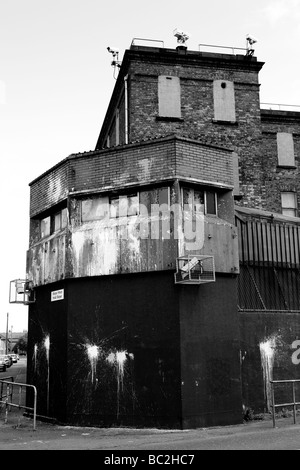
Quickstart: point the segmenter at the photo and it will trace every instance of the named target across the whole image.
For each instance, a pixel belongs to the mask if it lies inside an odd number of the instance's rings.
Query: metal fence
[[[33,416],[33,429],[36,430],[36,419],[37,397],[37,390],[35,386],[21,383],[14,382],[13,377],[7,377],[4,379],[0,379],[0,390],[1,394],[0,399],[0,403],[5,406],[5,424],[8,420],[8,413],[11,407],[14,407],[20,409],[24,409],[32,412]],[[31,389],[33,392],[33,407],[25,406],[27,405],[22,404],[22,392],[26,389]],[[14,387],[18,387],[17,397],[18,395],[17,403],[14,402],[15,397],[14,392]],[[10,378],[12,380],[6,380]]]
[[[273,427],[277,426],[276,425],[276,417],[275,419],[276,412],[275,414],[276,408],[282,407],[281,408],[293,406],[293,420],[295,425],[296,423],[296,417],[297,405],[300,405],[300,401],[296,401],[296,397],[295,384],[299,382],[300,382],[300,379],[295,379],[293,380],[272,380],[270,381],[272,394],[272,409]],[[275,393],[274,386],[277,384],[291,384],[292,386],[292,401],[288,402],[280,403],[275,404]]]
[[[236,222],[238,230],[239,242],[240,273],[238,281],[239,309],[243,310],[300,311],[300,225],[289,223],[248,217],[243,220],[237,216]]]

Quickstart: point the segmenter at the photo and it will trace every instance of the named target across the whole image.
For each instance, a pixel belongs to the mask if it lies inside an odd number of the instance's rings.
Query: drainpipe
[[[125,89],[125,144],[128,144],[128,74],[124,77]]]

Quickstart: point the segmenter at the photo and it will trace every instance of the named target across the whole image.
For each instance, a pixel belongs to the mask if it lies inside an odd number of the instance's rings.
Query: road
[[[139,452],[146,452],[146,460],[150,454],[159,452],[164,455],[191,454],[201,450],[300,450],[300,417],[298,417],[299,424],[293,424],[292,418],[281,418],[276,421],[276,428],[273,428],[271,417],[263,421],[253,421],[242,425],[184,430],[138,429],[132,428],[100,428],[65,426],[37,421],[36,431],[33,430],[33,420],[14,410],[8,414],[7,424],[4,421],[4,413],[0,413],[0,450],[101,450],[101,459],[113,459],[125,455],[139,456]],[[25,382],[26,360],[23,358],[4,373],[0,373],[0,380],[4,376],[13,375],[16,381]],[[134,466],[143,465],[147,462],[141,459]]]
[[[6,372],[0,372],[0,379],[10,376],[14,377],[14,382],[26,383],[26,374],[27,358],[24,356],[20,356],[20,360],[16,363],[13,363],[12,366],[7,369]]]

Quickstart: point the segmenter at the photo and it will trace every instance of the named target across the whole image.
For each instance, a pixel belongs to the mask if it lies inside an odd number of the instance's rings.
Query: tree
[[[26,353],[27,351],[27,335],[23,335],[25,336],[20,337],[16,344],[14,345],[13,350],[14,353],[20,353],[18,354]]]

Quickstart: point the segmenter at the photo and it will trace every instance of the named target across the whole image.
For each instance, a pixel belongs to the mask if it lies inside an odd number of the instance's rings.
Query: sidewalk
[[[8,422],[4,423],[5,413],[1,412],[0,417],[0,450],[105,450],[107,455],[121,450],[144,451],[170,450],[174,452],[182,450],[250,450],[293,449],[300,448],[300,423],[293,424],[293,418],[279,418],[276,422],[276,428],[273,428],[273,423],[271,418],[259,421],[252,421],[241,425],[185,430],[140,429],[132,428],[102,428],[65,426],[37,421],[35,432],[33,428],[33,419],[24,416],[19,410],[14,410],[8,413]]]

